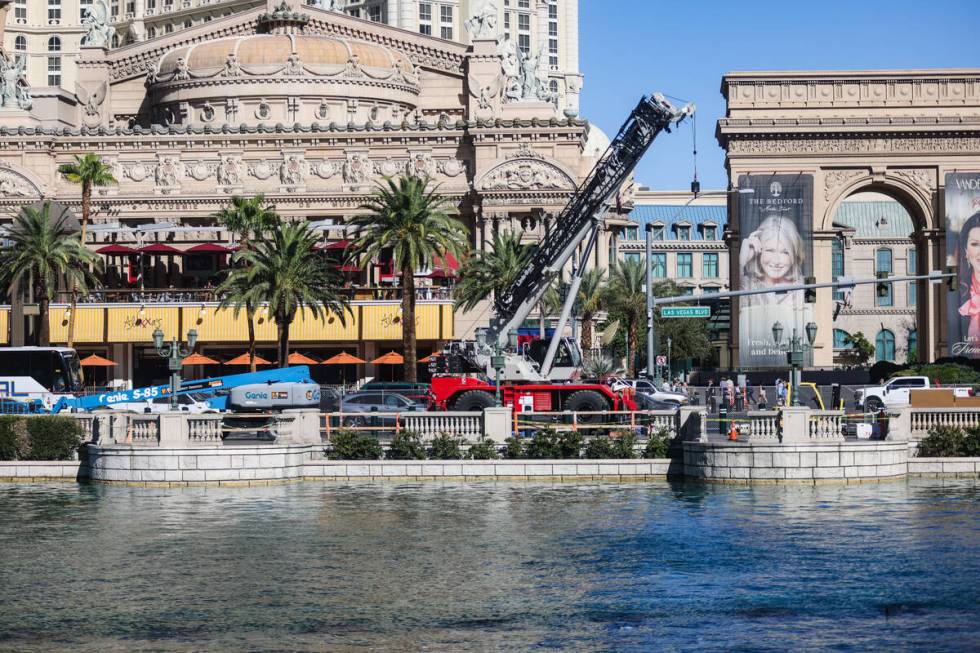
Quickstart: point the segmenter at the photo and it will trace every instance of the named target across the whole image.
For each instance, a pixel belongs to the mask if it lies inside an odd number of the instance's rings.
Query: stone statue
[[[222,74],[222,75],[227,77],[242,76],[242,70],[237,58],[236,54],[233,52],[228,54]]]
[[[24,78],[25,64],[23,59],[9,58],[0,53],[0,108],[29,110],[32,105],[30,90]]]
[[[339,12],[343,12],[345,4],[344,0],[317,0],[314,4],[315,7],[328,11]]]
[[[112,38],[115,34],[115,28],[109,24],[109,10],[104,0],[94,0],[93,4],[87,7],[81,23],[88,31],[83,41],[83,46],[105,48],[110,46]]]
[[[495,3],[491,0],[484,0],[483,4],[475,14],[463,24],[469,33],[472,40],[495,38],[497,33],[496,24],[498,11]]]
[[[498,47],[498,53],[502,56],[501,64],[504,76],[504,92],[503,96],[504,100],[508,102],[521,100],[521,70],[519,52],[513,40],[505,38]]]

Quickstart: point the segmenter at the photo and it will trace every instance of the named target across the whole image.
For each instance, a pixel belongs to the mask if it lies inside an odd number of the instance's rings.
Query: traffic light
[[[946,266],[946,273],[953,275],[946,278],[947,287],[949,291],[955,291],[957,288],[958,280],[958,270],[957,266]]]
[[[878,282],[876,285],[876,293],[879,298],[889,297],[890,292],[890,288],[888,283],[884,282]],[[888,272],[880,271],[875,274],[878,279],[888,279]]]
[[[815,288],[806,288],[804,292],[805,302],[808,303],[816,303],[817,293]],[[804,282],[807,285],[811,285],[816,283],[815,277],[805,277]]]

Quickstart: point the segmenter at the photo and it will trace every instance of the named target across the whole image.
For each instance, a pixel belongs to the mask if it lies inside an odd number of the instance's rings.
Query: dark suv
[[[365,391],[388,393],[395,393],[404,396],[413,402],[423,404],[430,408],[433,401],[430,385],[425,383],[393,382],[372,381],[365,384],[360,388],[360,392],[367,392]]]

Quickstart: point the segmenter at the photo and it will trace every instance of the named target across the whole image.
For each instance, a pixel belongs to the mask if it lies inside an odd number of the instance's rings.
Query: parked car
[[[690,401],[689,396],[681,392],[677,392],[667,391],[659,387],[652,381],[648,379],[625,379],[618,377],[609,377],[607,382],[613,390],[620,391],[624,389],[631,388],[637,393],[646,395],[657,401],[677,405],[687,405]]]
[[[172,411],[170,397],[166,396],[140,401],[111,404],[108,407],[114,410],[138,412],[143,413],[167,413]],[[216,413],[222,412],[208,404],[208,397],[195,393],[177,394],[178,406],[178,411],[194,414]]]
[[[403,396],[415,402],[422,403],[431,406],[433,399],[430,385],[426,383],[395,382],[371,381],[361,386],[360,391],[378,391],[386,393],[395,393]]]
[[[914,389],[927,389],[931,387],[929,378],[925,376],[903,376],[893,378],[883,385],[869,386],[855,392],[855,399],[859,407],[869,412],[876,413],[887,407],[895,407],[906,406],[910,404],[910,391]],[[972,389],[965,387],[953,387],[954,395],[958,397],[972,396]]]
[[[394,424],[395,417],[393,413],[420,412],[427,410],[428,402],[420,401],[415,401],[399,393],[370,390],[361,390],[344,396],[340,403],[342,425],[357,426],[371,425],[380,426]]]

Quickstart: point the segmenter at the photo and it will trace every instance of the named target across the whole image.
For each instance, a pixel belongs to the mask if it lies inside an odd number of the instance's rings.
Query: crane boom
[[[601,222],[614,197],[658,134],[693,114],[693,104],[677,109],[660,94],[641,99],[573,198],[554,222],[554,226],[536,248],[530,262],[509,287],[499,294],[495,301],[495,316],[490,325],[488,340],[506,346],[509,331],[521,325],[578,246],[586,238],[596,222]]]

